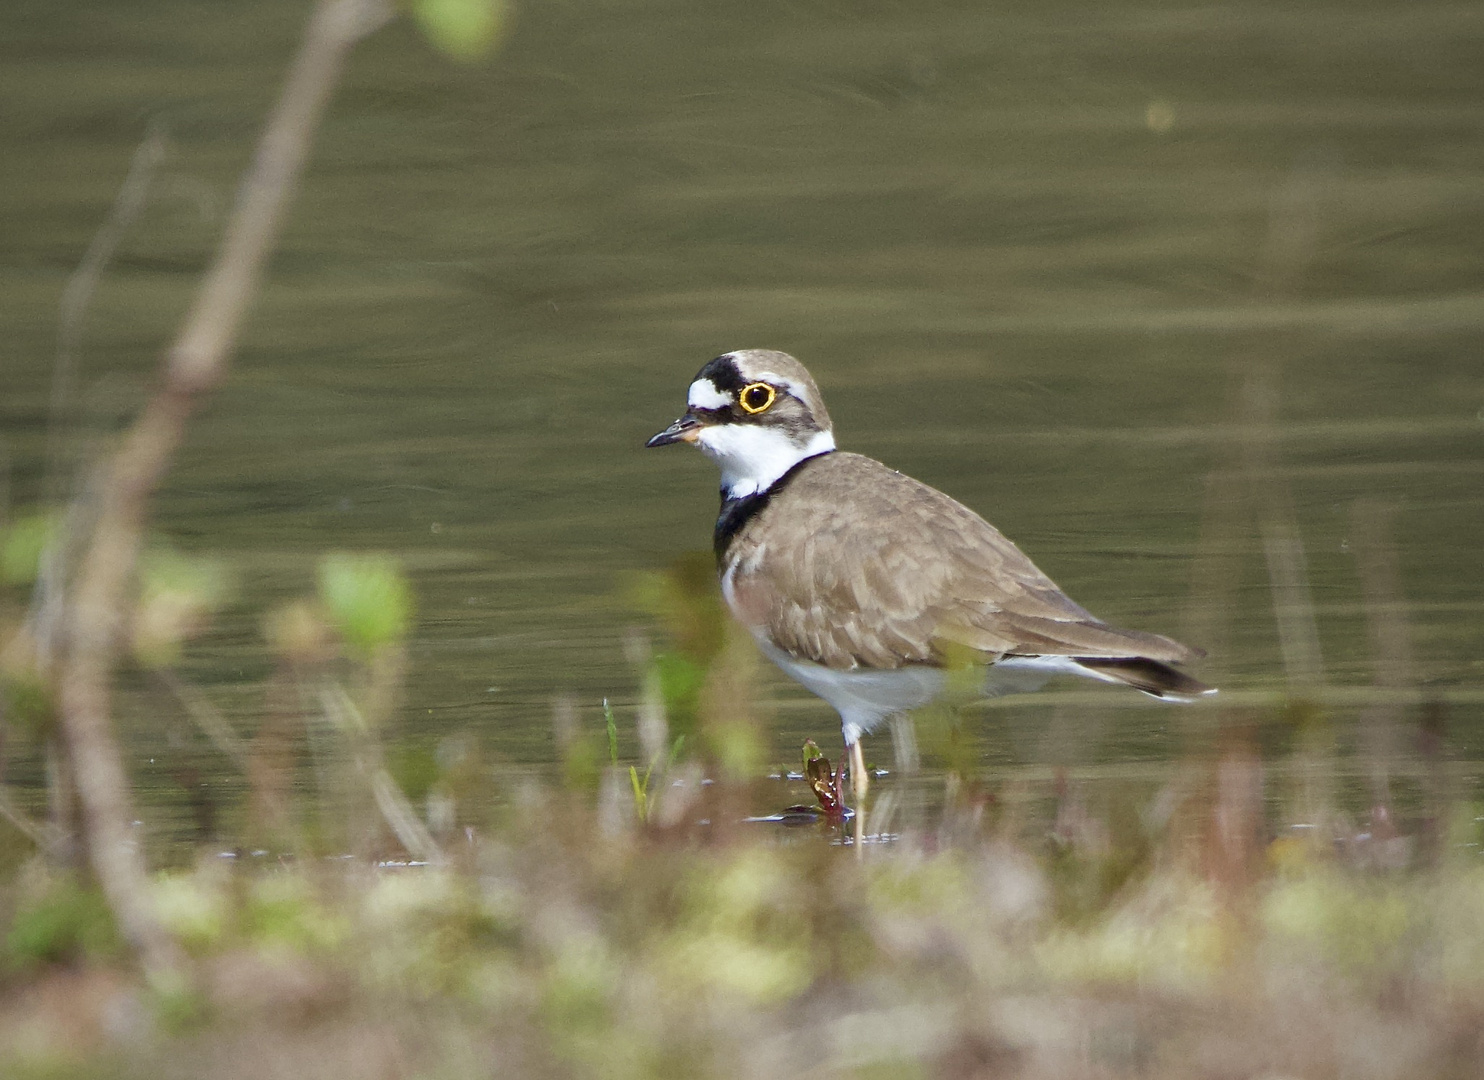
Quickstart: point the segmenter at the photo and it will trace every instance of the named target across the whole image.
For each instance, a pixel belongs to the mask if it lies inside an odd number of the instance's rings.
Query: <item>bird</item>
[[[817,384],[801,362],[783,351],[748,349],[724,353],[707,362],[689,384],[685,413],[646,442],[647,448],[692,443],[721,468],[721,505],[713,536],[721,592],[732,615],[747,629],[765,657],[839,713],[854,798],[864,800],[868,785],[860,739],[887,718],[918,708],[944,693],[965,656],[983,666],[982,696],[1038,689],[1054,675],[1073,675],[1129,686],[1155,698],[1189,702],[1217,691],[1176,668],[1205,653],[1161,635],[1111,626],[1072,600],[1013,543],[977,513],[942,492],[866,456],[836,449],[832,423]]]

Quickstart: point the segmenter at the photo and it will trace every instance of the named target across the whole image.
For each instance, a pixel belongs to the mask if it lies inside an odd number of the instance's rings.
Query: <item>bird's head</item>
[[[686,413],[646,443],[650,448],[682,442],[693,443],[721,467],[723,492],[729,498],[740,498],[765,491],[798,462],[835,449],[831,422],[816,384],[802,364],[787,353],[770,350],[741,350],[720,355],[705,365],[689,385]]]

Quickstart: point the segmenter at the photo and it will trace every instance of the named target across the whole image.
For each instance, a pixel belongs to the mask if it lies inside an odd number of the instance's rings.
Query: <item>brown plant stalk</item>
[[[134,832],[128,780],[111,719],[111,680],[118,658],[127,601],[152,496],[169,467],[193,411],[224,376],[240,325],[254,294],[315,133],[352,45],[391,15],[385,0],[319,0],[282,92],[241,185],[223,239],[177,338],[164,358],[162,384],[105,465],[91,539],[82,554],[68,607],[66,645],[58,676],[59,717],[74,771],[90,862],[121,929],[151,973],[165,974],[181,967],[181,951],[157,917],[150,902],[144,859]]]

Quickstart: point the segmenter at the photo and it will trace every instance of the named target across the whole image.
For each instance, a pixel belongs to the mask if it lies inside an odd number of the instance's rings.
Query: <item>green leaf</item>
[[[34,512],[19,518],[0,534],[0,581],[6,584],[25,585],[34,581],[38,575],[42,556],[58,535],[59,517],[51,512]]]
[[[433,45],[456,60],[473,61],[491,53],[510,21],[511,5],[505,0],[413,0],[411,8],[414,17],[424,34]]]
[[[204,628],[211,614],[221,606],[229,591],[229,576],[221,562],[210,557],[184,554],[164,547],[156,547],[146,552],[140,563],[140,594],[133,620],[131,644],[136,659],[147,668],[167,667],[179,662],[183,643]]]
[[[636,767],[631,765],[629,769],[629,775],[631,782],[637,816],[642,821],[647,820],[647,792],[648,776],[647,772],[643,782],[639,778]]]
[[[403,642],[409,630],[413,605],[411,589],[397,559],[386,555],[357,555],[338,553],[322,558],[319,568],[319,595],[337,629],[351,649],[368,657],[382,647]]]
[[[424,746],[400,746],[389,755],[388,767],[392,776],[408,799],[420,803],[443,777],[444,771],[433,748]]]
[[[696,710],[697,700],[708,671],[708,665],[680,653],[664,651],[655,655],[652,665],[659,677],[662,694],[667,709]]]

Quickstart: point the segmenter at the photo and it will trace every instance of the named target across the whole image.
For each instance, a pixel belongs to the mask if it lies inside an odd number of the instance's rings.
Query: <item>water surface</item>
[[[717,478],[699,455],[640,447],[682,409],[686,382],[705,359],[733,347],[782,347],[808,362],[825,391],[842,446],[877,456],[984,512],[1083,604],[1110,621],[1190,637],[1214,652],[1202,669],[1239,705],[1271,701],[1288,688],[1259,523],[1233,471],[1263,414],[1271,437],[1263,480],[1301,536],[1321,650],[1321,686],[1342,750],[1353,750],[1376,667],[1351,532],[1357,499],[1386,507],[1414,664],[1392,700],[1443,702],[1452,754],[1464,764],[1484,757],[1484,367],[1478,346],[1484,323],[1484,14],[1473,4],[1099,5],[654,3],[526,5],[499,55],[472,68],[451,64],[398,24],[361,47],[324,132],[228,383],[201,417],[158,502],[158,526],[183,548],[224,555],[240,582],[232,604],[189,654],[186,672],[246,726],[262,708],[262,612],[311,588],[314,560],[327,549],[388,549],[407,560],[420,598],[402,737],[473,731],[496,760],[539,765],[551,761],[550,700],[572,693],[590,724],[604,695],[627,717],[637,681],[622,652],[626,627],[659,631],[624,599],[623,578],[708,546]],[[152,121],[169,132],[170,160],[88,314],[73,452],[80,455],[131,414],[188,299],[305,15],[299,3],[14,3],[1,16],[0,422],[12,505],[40,497],[58,298]],[[985,711],[974,726],[985,771],[1158,767],[1185,752],[1206,721],[1111,690],[1073,686]],[[132,682],[122,705],[139,765],[196,736],[149,687]],[[768,672],[778,762],[791,760],[801,737],[835,738],[829,709]],[[1242,387],[1266,389],[1272,408],[1255,415]]]

